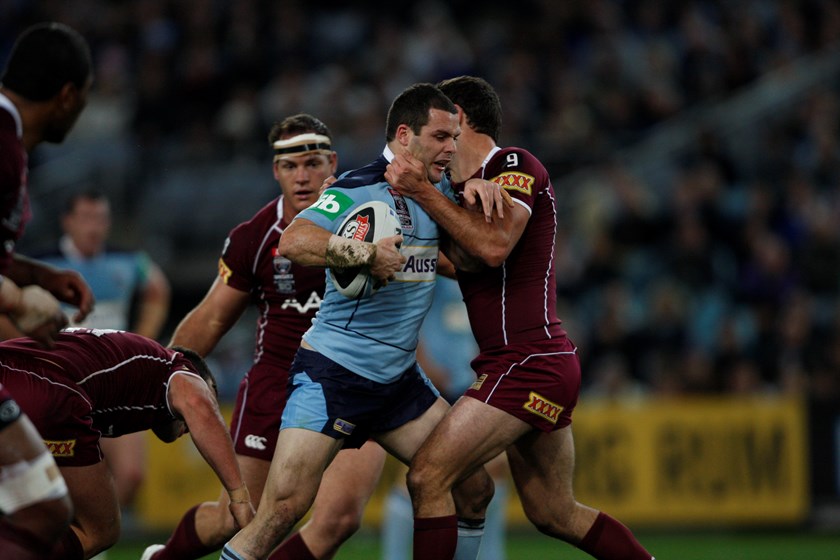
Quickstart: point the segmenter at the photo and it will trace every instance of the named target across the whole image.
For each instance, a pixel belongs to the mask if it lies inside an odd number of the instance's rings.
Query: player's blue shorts
[[[394,383],[382,384],[356,374],[317,352],[300,347],[292,364],[289,376],[289,396],[282,415],[281,428],[301,428],[319,432],[337,439],[345,439],[344,448],[359,448],[373,434],[386,432],[395,429],[420,416],[436,401],[440,394],[416,364],[408,369]]]

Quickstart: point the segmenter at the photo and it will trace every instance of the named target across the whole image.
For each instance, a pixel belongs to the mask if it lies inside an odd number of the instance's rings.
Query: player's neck
[[[496,145],[494,141],[490,137],[485,134],[480,134],[475,132],[466,126],[458,140],[458,150],[455,156],[452,168],[452,178],[454,182],[459,183],[467,180],[475,174],[482,166],[487,156]]]

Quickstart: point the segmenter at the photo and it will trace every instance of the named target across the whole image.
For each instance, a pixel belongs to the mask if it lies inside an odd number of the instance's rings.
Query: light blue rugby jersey
[[[396,274],[396,279],[372,296],[354,300],[344,297],[333,287],[328,275],[324,298],[310,328],[303,336],[304,340],[319,352],[357,374],[381,383],[393,382],[414,362],[420,327],[431,305],[437,266],[439,235],[438,226],[417,203],[392,192],[383,175],[388,162],[384,154],[371,164],[344,175],[324,192],[318,201],[298,215],[334,233],[355,207],[373,200],[384,201],[397,211],[402,227],[403,242],[400,251],[407,259],[402,271]],[[449,196],[453,196],[447,179],[436,186]]]
[[[67,237],[63,237],[56,251],[34,256],[39,260],[60,268],[74,270],[80,273],[91,288],[96,301],[93,311],[80,323],[74,323],[73,326],[93,327],[105,329],[128,330],[131,305],[134,294],[148,282],[149,257],[143,251],[125,251],[108,248],[100,254],[90,259],[82,258]],[[63,304],[70,317],[75,312],[75,308]]]

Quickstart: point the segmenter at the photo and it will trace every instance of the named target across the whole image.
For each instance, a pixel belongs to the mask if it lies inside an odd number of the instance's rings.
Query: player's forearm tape
[[[375,259],[377,247],[375,244],[345,238],[337,235],[333,235],[329,238],[325,254],[325,262],[328,267],[342,269],[363,266],[371,266]]]
[[[46,451],[31,461],[21,461],[13,464],[0,467],[0,508],[4,513],[9,514],[39,502],[56,499],[66,496],[69,491],[51,454]]]
[[[243,485],[235,489],[228,491],[229,496],[231,503],[250,503],[250,496],[247,487]]]

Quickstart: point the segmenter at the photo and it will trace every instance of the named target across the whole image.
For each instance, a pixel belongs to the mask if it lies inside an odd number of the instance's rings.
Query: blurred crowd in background
[[[318,2],[259,0],[0,0],[0,55],[4,60],[18,31],[33,22],[52,18],[72,25],[91,41],[97,77],[88,108],[66,144],[35,153],[31,186],[36,218],[21,247],[35,247],[54,237],[58,202],[67,190],[96,185],[114,200],[115,228],[125,242],[145,249],[166,269],[174,288],[173,324],[194,305],[214,277],[216,259],[227,231],[278,194],[271,176],[271,153],[265,138],[272,122],[297,112],[312,112],[332,128],[341,172],[367,162],[382,150],[386,110],[395,94],[411,83],[467,74],[482,75],[498,89],[505,113],[501,144],[527,147],[547,165],[561,204],[557,257],[560,314],[583,359],[586,392],[603,395],[792,392],[827,400],[840,398],[840,3],[833,0],[764,0],[664,2],[660,0],[522,0],[518,2]],[[246,343],[233,350],[247,364],[251,347]],[[661,145],[641,149],[656,136]]]

